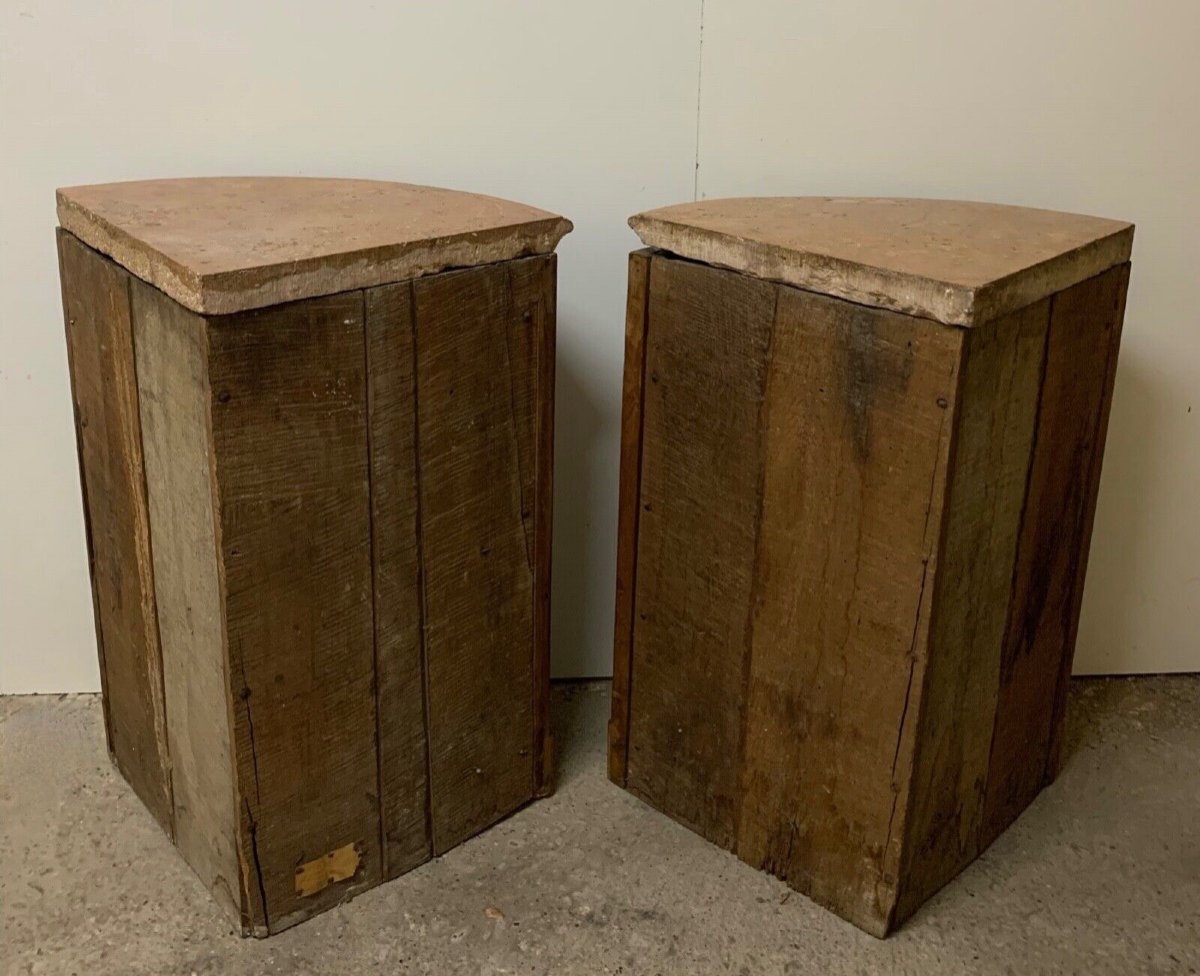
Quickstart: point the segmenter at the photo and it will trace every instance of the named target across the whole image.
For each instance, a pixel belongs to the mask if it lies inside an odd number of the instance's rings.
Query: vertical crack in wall
[[[693,201],[698,200],[699,194],[701,103],[702,81],[702,66],[705,0],[700,0],[699,7],[698,56],[696,96],[695,141],[693,183]]]

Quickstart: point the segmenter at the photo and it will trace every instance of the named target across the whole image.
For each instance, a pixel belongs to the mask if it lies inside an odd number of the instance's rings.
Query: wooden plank
[[[156,615],[129,296],[129,274],[60,229],[58,239],[63,300],[87,528],[90,566],[104,693],[105,718],[109,750],[120,772],[166,831],[172,833],[172,805],[160,647]]]
[[[761,525],[755,561],[737,852],[870,932],[886,932],[896,891],[899,847],[922,677],[959,365],[962,332],[946,326],[781,286],[762,422],[766,449]]]
[[[775,285],[657,255],[649,263],[649,326],[646,337],[640,501],[631,687],[634,700],[628,738],[627,787],[661,810],[718,844],[732,848],[737,833],[739,752],[755,539],[759,527],[762,460],[759,414],[766,377],[776,293]]]
[[[920,700],[917,737],[895,921],[903,920],[978,854],[1007,607],[1029,467],[1050,304],[1048,299],[964,334],[965,347],[942,545],[935,584],[928,659]]]
[[[514,296],[537,293],[536,305],[522,307],[518,313],[524,323],[527,313],[533,316],[536,365],[534,400],[536,419],[533,498],[534,599],[533,648],[533,790],[536,797],[550,796],[555,787],[554,748],[549,722],[551,646],[551,572],[552,568],[554,424],[556,347],[557,256],[552,254],[540,260],[515,262],[512,266]]]
[[[172,764],[175,840],[181,854],[222,905],[238,920],[242,913],[236,834],[238,821],[230,740],[229,680],[225,650],[213,487],[206,328],[204,320],[145,283],[133,278],[131,292],[142,437],[144,447],[151,545],[161,647],[168,741]]]
[[[1102,387],[1098,421],[1085,483],[1085,497],[1078,560],[1072,592],[1067,642],[1060,660],[1060,668],[1051,720],[1050,737],[1043,783],[1048,784],[1056,778],[1061,766],[1066,706],[1071,675],[1096,508],[1125,311],[1130,266],[1127,262],[1123,267],[1114,269],[1106,283],[1095,280],[1093,288],[1081,288],[1063,299],[1066,304],[1088,295],[1095,304],[1094,314],[1101,318],[1101,342],[1107,342],[1108,354]],[[1060,308],[1060,315],[1068,312]]]
[[[243,887],[255,934],[278,931],[380,881],[378,774],[376,758],[364,330],[364,297],[357,291],[209,321],[210,377],[230,674],[235,695],[234,740],[240,801]],[[361,858],[357,874],[308,895],[298,892],[294,877],[297,867],[353,843]]]
[[[982,844],[990,843],[1029,803],[1044,784],[1062,714],[1073,651],[1086,554],[1095,502],[1104,430],[1129,267],[1123,265],[1057,294],[1053,300],[1034,445],[1001,663],[999,695],[987,782]]]
[[[617,542],[613,680],[611,694],[611,717],[608,728],[608,776],[614,783],[625,786],[629,727],[629,702],[634,622],[634,603],[642,444],[643,392],[651,249],[643,249],[629,254],[622,403]]]
[[[428,768],[421,614],[419,525],[416,474],[416,427],[412,283],[404,282],[367,291],[366,298],[373,555],[374,575],[378,737],[385,878],[395,877],[428,859],[432,853],[429,824]]]
[[[543,294],[541,279],[508,263],[415,280],[418,445],[433,848],[442,853],[530,800],[534,789],[533,653],[535,630],[535,504],[539,303]]]

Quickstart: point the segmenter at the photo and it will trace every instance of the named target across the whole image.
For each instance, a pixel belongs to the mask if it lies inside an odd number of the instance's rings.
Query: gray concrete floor
[[[607,683],[558,686],[553,701],[561,762],[559,791],[429,865],[267,941],[241,940],[106,759],[98,699],[93,696],[0,698],[0,973],[117,974],[613,973],[858,974],[1196,973],[1200,968],[1200,677],[1076,681],[1072,694],[1068,762],[1064,773],[990,850],[886,942],[874,940],[685,830],[605,781],[603,752],[608,704]]]

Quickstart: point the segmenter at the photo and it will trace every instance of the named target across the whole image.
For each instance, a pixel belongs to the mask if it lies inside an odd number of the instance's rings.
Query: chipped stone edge
[[[508,226],[356,251],[210,275],[197,274],[59,193],[57,210],[60,225],[86,245],[106,255],[139,278],[156,287],[188,309],[204,315],[230,314],[298,300],[382,285],[462,267],[470,267],[553,252],[562,238],[574,228],[570,220],[555,215]]]
[[[1135,226],[1128,224],[1105,236],[978,288],[880,268],[816,253],[799,251],[640,213],[627,221],[643,243],[688,259],[858,303],[967,328],[982,324],[1035,302],[1129,260]]]

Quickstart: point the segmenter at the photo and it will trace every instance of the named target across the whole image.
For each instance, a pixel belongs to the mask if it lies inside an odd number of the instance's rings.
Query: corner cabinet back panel
[[[218,316],[192,312],[62,231],[60,250],[110,749],[122,772],[175,840],[181,853],[246,934],[272,934],[442,853],[547,790],[548,604],[555,258],[542,255]]]

